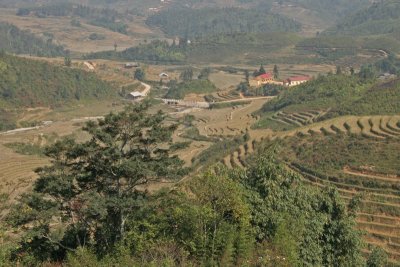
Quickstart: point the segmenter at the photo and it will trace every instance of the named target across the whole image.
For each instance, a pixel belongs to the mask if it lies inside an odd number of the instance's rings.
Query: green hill
[[[64,67],[54,66],[49,63],[26,59],[8,55],[3,52],[0,56],[0,108],[1,112],[0,123],[0,129],[13,127],[12,118],[15,108],[33,107],[42,106],[59,106],[74,101],[110,97],[113,93],[111,86],[107,83],[97,78],[93,73],[89,73],[81,70]]]
[[[4,50],[12,53],[21,54],[31,54],[39,56],[60,56],[64,55],[64,51],[63,47],[53,44],[51,39],[45,40],[36,37],[32,34],[26,31],[21,30],[15,26],[7,23],[0,22],[0,50]]]
[[[400,2],[389,0],[375,3],[368,8],[362,10],[353,15],[348,17],[335,26],[325,31],[324,34],[331,35],[335,35],[339,34],[346,35],[374,35],[387,34],[400,38]]]
[[[151,16],[147,19],[147,24],[161,28],[167,34],[171,36],[180,36],[188,38],[192,38],[196,36],[202,36],[228,33],[271,32],[295,32],[301,30],[301,25],[293,20],[278,14],[273,14],[261,9],[247,9],[233,8],[215,9],[217,8],[191,9],[176,8],[166,10]]]
[[[311,113],[315,113],[313,122],[344,115],[381,115],[400,114],[400,108],[400,79],[387,82],[368,80],[361,78],[356,75],[352,76],[338,75],[332,75],[328,76],[321,76],[314,80],[286,91],[276,99],[265,104],[259,113],[264,116],[255,126],[261,128],[268,126],[280,130],[288,127],[280,118],[285,120],[285,116],[289,119],[288,124],[293,123],[290,128],[301,126],[295,123],[302,117]]]

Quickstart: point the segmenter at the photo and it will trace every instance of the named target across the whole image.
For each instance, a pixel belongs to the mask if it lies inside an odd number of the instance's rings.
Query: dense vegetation
[[[342,168],[349,167],[356,170],[363,166],[374,166],[374,171],[379,173],[400,174],[398,167],[400,163],[400,159],[397,152],[400,148],[400,143],[394,139],[387,140],[383,142],[376,142],[376,140],[348,135],[330,135],[328,136],[318,135],[307,137],[303,137],[297,136],[290,139],[278,141],[280,149],[280,157],[287,162],[294,163],[298,166],[302,166],[306,169],[309,169],[321,175],[342,176]],[[355,185],[371,183],[368,179],[359,179],[354,181]],[[378,183],[374,187],[379,188]]]
[[[138,46],[130,48],[120,52],[108,51],[93,53],[86,55],[85,58],[91,59],[100,58],[107,59],[130,60],[137,60],[157,62],[176,63],[182,62],[186,57],[185,49],[181,46],[178,46],[173,44],[171,45],[166,41],[155,40],[149,43],[141,44]]]
[[[170,84],[170,88],[167,93],[165,97],[167,98],[176,99],[183,99],[186,95],[191,93],[200,94],[206,94],[211,93],[216,91],[217,89],[214,84],[213,84],[208,80],[204,80],[198,79],[200,80],[193,80],[180,83],[172,84]]]
[[[297,266],[301,265],[324,266],[361,266],[364,261],[361,255],[362,244],[359,231],[355,229],[355,214],[357,207],[353,201],[347,206],[333,188],[321,190],[302,185],[299,175],[289,170],[271,156],[262,156],[245,171],[229,171],[218,165],[203,173],[177,185],[173,188],[152,194],[140,189],[151,181],[180,177],[185,171],[180,160],[169,155],[171,136],[177,125],[164,124],[165,115],[161,113],[146,115],[147,105],[132,106],[120,114],[110,114],[98,123],[89,122],[84,129],[92,136],[89,141],[79,144],[70,139],[60,141],[46,149],[46,155],[52,159],[52,164],[37,170],[39,178],[35,183],[32,192],[23,196],[7,217],[8,227],[22,230],[19,242],[1,245],[0,259],[4,262],[32,265],[45,262],[65,262],[66,266],[234,266]]]
[[[16,115],[12,110],[19,107],[58,106],[73,101],[88,99],[101,98],[109,97],[113,95],[113,91],[110,85],[102,81],[93,74],[77,69],[71,69],[66,67],[54,66],[48,63],[39,61],[21,58],[7,55],[3,52],[0,56],[0,108],[2,112],[0,119],[0,129],[14,128],[13,119]]]
[[[98,79],[93,73],[89,73],[81,70],[58,66],[54,66],[48,63],[39,61],[26,59],[2,54],[0,57],[0,94],[2,98],[0,103],[4,106],[15,107],[55,106],[69,101],[110,96],[112,92],[110,85]]]
[[[360,11],[353,15],[348,17],[332,28],[325,31],[324,34],[335,34],[358,35],[366,35],[389,34],[395,36],[399,36],[400,30],[400,4],[398,1],[389,0],[385,1],[376,2],[369,7]]]
[[[181,36],[187,38],[192,38],[197,36],[201,36],[231,33],[272,32],[287,32],[300,30],[301,26],[292,20],[276,14],[267,13],[263,10],[252,10],[232,8],[218,9],[179,9],[169,9],[151,16],[147,19],[147,23],[152,26],[160,27],[164,32],[171,36]]]
[[[7,23],[0,22],[0,49],[11,53],[22,54],[26,54],[51,57],[56,56],[61,56],[65,54],[63,47],[53,44],[52,39],[43,40],[43,39],[35,37],[34,35],[26,31],[23,31],[12,25]]]

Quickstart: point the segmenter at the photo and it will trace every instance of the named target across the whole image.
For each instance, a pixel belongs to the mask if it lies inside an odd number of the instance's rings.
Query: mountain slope
[[[324,34],[335,35],[339,34],[354,35],[367,35],[388,34],[399,37],[400,29],[400,1],[393,0],[375,3],[368,8],[364,9],[345,19],[334,27],[331,28],[325,31]]]
[[[31,54],[39,56],[60,56],[64,55],[64,50],[62,46],[54,45],[50,39],[46,41],[42,39],[36,37],[32,34],[26,31],[21,30],[15,26],[7,23],[0,22],[0,50],[4,50],[10,52],[18,54]]]
[[[197,9],[177,8],[175,9],[169,9],[153,15],[147,19],[147,23],[151,26],[155,26],[159,27],[167,34],[173,36],[179,36],[192,38],[196,36],[202,36],[227,33],[254,32],[295,32],[300,30],[301,25],[293,20],[280,15],[267,12],[263,10],[234,8],[214,9],[211,8]]]
[[[59,106],[76,101],[87,99],[105,98],[113,95],[113,90],[109,84],[97,78],[93,73],[89,73],[81,70],[50,65],[48,63],[11,56],[1,52],[0,57],[0,129],[12,128],[16,113],[16,109],[21,108],[44,106]]]
[[[319,121],[330,118],[347,115],[385,115],[400,114],[400,107],[398,104],[400,101],[400,79],[395,80],[388,82],[373,82],[370,80],[366,81],[356,76],[334,75],[324,77],[320,77],[310,82],[286,91],[276,99],[265,104],[261,110],[263,117],[255,126],[259,128],[270,127],[279,130],[286,128],[296,128],[303,125],[303,117],[309,114],[316,114],[308,123]]]

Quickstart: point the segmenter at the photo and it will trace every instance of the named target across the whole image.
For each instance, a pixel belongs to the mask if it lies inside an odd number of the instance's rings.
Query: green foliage
[[[163,11],[149,17],[146,22],[150,25],[160,27],[163,31],[172,36],[181,36],[187,38],[192,38],[198,36],[203,36],[230,33],[273,32],[286,32],[291,31],[295,32],[300,30],[300,24],[290,19],[280,15],[269,13],[264,10],[230,8],[218,9],[214,8],[194,9],[189,9],[176,8]]]
[[[167,98],[176,99],[182,99],[188,94],[192,93],[201,94],[205,94],[215,92],[217,89],[213,83],[212,83],[208,80],[190,80],[192,81],[188,81],[176,84],[170,85],[170,88],[167,93],[165,97]]]
[[[145,71],[143,69],[139,68],[137,69],[136,69],[134,74],[134,78],[140,81],[144,81],[145,79]]]
[[[198,77],[198,79],[203,79],[207,80],[212,71],[211,68],[207,67],[208,68],[203,68],[200,73]]]
[[[26,31],[21,30],[15,26],[4,22],[0,22],[0,49],[8,52],[20,54],[28,54],[40,56],[46,56],[50,57],[59,56],[63,56],[65,53],[63,47],[53,44],[52,39],[43,40],[43,39],[35,37],[33,34]]]
[[[135,253],[147,253],[148,247],[155,246],[162,240],[174,240],[177,246],[182,248],[186,251],[202,265],[214,265],[223,262],[227,265],[236,265],[246,259],[253,242],[250,227],[250,215],[248,207],[244,200],[243,192],[239,184],[230,179],[224,169],[218,167],[192,179],[175,190],[169,193],[163,192],[150,201],[147,207],[131,222],[137,226],[132,227],[132,231],[128,232],[126,241]]]
[[[100,80],[93,73],[89,73],[81,70],[54,66],[49,63],[6,55],[0,56],[0,62],[6,66],[4,70],[0,72],[0,101],[4,106],[19,107],[54,106],[77,100],[99,98],[110,97],[113,93],[111,86],[107,83]]]
[[[33,155],[44,156],[44,149],[38,145],[37,144],[33,144],[16,142],[14,143],[9,143],[5,144],[5,146],[12,149],[17,153],[25,155]]]
[[[252,222],[259,240],[273,239],[279,252],[288,258],[291,263],[301,262],[302,265],[323,266],[360,266],[362,259],[360,250],[361,246],[360,233],[355,228],[354,214],[348,212],[345,204],[335,189],[329,188],[320,191],[301,185],[299,175],[290,171],[283,165],[278,163],[271,157],[261,157],[247,170],[239,175],[239,179],[245,186],[249,193],[247,195],[250,206]]]
[[[213,164],[221,160],[226,155],[234,152],[241,145],[245,143],[245,139],[240,137],[235,137],[237,138],[226,139],[218,141],[211,145],[208,149],[204,150],[191,161],[196,166],[208,166]]]
[[[38,260],[63,258],[67,251],[73,251],[78,247],[87,244],[101,254],[110,251],[124,236],[127,230],[126,221],[139,207],[144,194],[138,187],[161,179],[174,179],[186,173],[182,168],[183,162],[176,156],[169,156],[169,148],[172,132],[176,129],[176,125],[164,125],[165,115],[160,112],[150,115],[146,113],[149,105],[144,104],[127,107],[125,111],[117,114],[110,114],[97,122],[88,122],[83,129],[92,136],[89,141],[78,144],[72,139],[66,139],[58,142],[46,149],[46,155],[52,159],[52,165],[37,169],[39,177],[34,186],[34,192],[23,197],[9,216],[9,221],[13,226],[20,227],[28,225],[30,230],[23,233],[20,250],[31,253]],[[61,219],[54,222],[54,218]]]
[[[92,59],[100,58],[107,59],[130,60],[134,60],[153,61],[157,62],[178,63],[184,61],[186,57],[186,53],[184,49],[171,45],[166,41],[155,40],[151,42],[146,44],[141,44],[138,46],[130,48],[120,52],[108,51],[93,53],[86,55],[85,58]]]
[[[367,70],[361,69],[359,76],[330,75],[318,77],[318,78],[307,83],[298,86],[290,90],[285,91],[275,99],[265,104],[261,111],[267,114],[262,120],[266,120],[271,116],[271,112],[283,111],[292,112],[297,112],[306,111],[311,109],[322,110],[330,110],[324,117],[327,118],[344,115],[377,115],[398,114],[400,111],[398,103],[400,101],[399,80],[395,80],[388,82],[384,82],[374,81],[375,72],[368,74]]]
[[[400,3],[397,1],[389,0],[387,1],[376,2],[369,7],[360,11],[353,15],[346,18],[333,28],[326,30],[325,34],[330,34],[363,35],[384,34],[388,34],[392,35],[400,33]]]
[[[368,258],[366,265],[368,267],[380,267],[387,266],[388,261],[388,257],[386,252],[381,248],[377,247],[375,247],[372,251]]]
[[[67,57],[64,57],[64,64],[65,66],[70,67],[72,64],[71,58],[69,56],[65,56]]]
[[[115,18],[103,17],[101,18],[99,18],[89,21],[89,24],[96,26],[102,27],[108,29],[112,31],[117,32],[124,34],[128,34],[128,25],[122,22],[117,22]]]
[[[191,126],[186,129],[186,131],[180,136],[187,139],[190,139],[196,141],[212,141],[215,139],[206,136],[200,135],[200,133],[197,127],[193,126]]]
[[[192,80],[193,78],[193,68],[189,67],[182,71],[182,73],[180,75],[180,79],[184,81],[184,82],[188,82]]]

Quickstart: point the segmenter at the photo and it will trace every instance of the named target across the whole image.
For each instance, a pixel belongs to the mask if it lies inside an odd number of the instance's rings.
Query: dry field
[[[120,33],[114,32],[104,28],[90,25],[81,20],[81,27],[71,26],[72,17],[57,17],[39,18],[32,16],[26,17],[16,16],[16,10],[12,9],[0,9],[0,21],[13,24],[21,29],[30,31],[39,36],[43,36],[46,34],[53,34],[55,42],[74,52],[86,53],[107,50],[113,50],[115,42],[118,46],[118,50],[125,49],[134,46],[147,39],[158,38],[163,38],[162,33],[155,29],[151,29],[144,24],[143,18],[135,18],[133,23],[128,24],[129,35],[125,35]],[[90,40],[88,35],[95,33],[105,37],[105,40]]]

